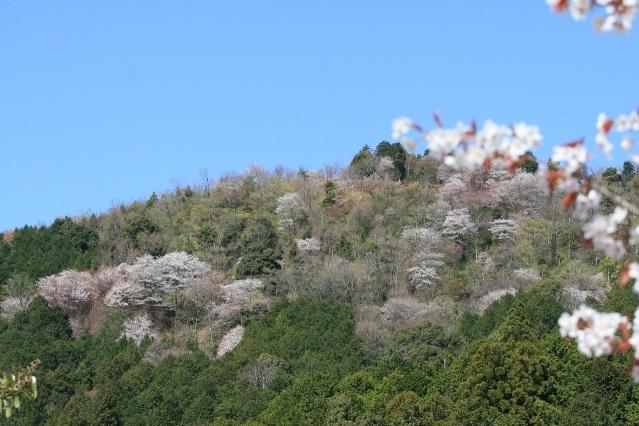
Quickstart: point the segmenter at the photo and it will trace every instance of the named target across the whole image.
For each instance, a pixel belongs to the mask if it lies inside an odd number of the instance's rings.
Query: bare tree
[[[396,327],[416,320],[424,316],[428,310],[428,306],[411,297],[395,297],[388,300],[381,309],[383,319],[387,321],[391,326]]]
[[[264,389],[268,388],[276,376],[279,369],[280,362],[278,358],[272,355],[263,352],[258,358],[247,366],[244,371],[244,377],[254,385]]]
[[[0,294],[4,299],[0,304],[0,313],[7,319],[11,319],[16,313],[25,309],[35,294],[36,288],[34,281],[29,278],[26,274],[19,273],[10,277],[4,285],[5,286],[0,287]]]
[[[188,301],[192,302],[194,308],[189,316],[192,323],[193,323],[197,334],[197,323],[201,315],[205,316],[207,321],[209,336],[212,346],[214,337],[213,330],[213,321],[216,313],[219,307],[224,301],[224,293],[221,287],[224,279],[220,273],[214,271],[206,275],[195,279],[185,292],[184,296]]]

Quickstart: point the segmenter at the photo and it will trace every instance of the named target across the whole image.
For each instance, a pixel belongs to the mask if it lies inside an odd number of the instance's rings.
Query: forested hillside
[[[583,243],[581,223],[563,202],[565,190],[559,187],[551,193],[546,180],[535,173],[540,165],[531,152],[512,171],[493,166],[462,173],[427,156],[408,154],[399,143],[382,142],[374,148],[363,147],[346,168],[332,167],[311,171],[249,167],[244,173],[182,187],[96,215],[58,219],[52,225],[6,230],[0,239],[0,372],[41,360],[37,370],[39,396],[25,402],[6,424],[33,425],[208,425],[525,425],[529,424],[598,425],[639,424],[639,391],[628,374],[628,356],[600,359],[587,358],[559,335],[557,321],[562,312],[584,305],[631,314],[639,302],[639,296],[616,285],[625,264]],[[591,172],[591,179],[632,202],[639,201],[639,179],[634,166],[628,161],[619,167]],[[611,213],[615,203],[604,196],[599,212]]]

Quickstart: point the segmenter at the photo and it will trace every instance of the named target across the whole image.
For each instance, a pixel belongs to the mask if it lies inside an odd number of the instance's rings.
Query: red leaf
[[[549,169],[547,174],[548,186],[549,190],[552,194],[556,188],[556,187],[560,181],[564,179],[565,175],[563,171],[559,170],[555,170],[551,169],[550,171]]]
[[[632,349],[632,346],[627,342],[622,340],[622,341],[619,342],[615,350],[616,353],[618,354],[622,354]]]
[[[624,269],[620,276],[620,283],[622,287],[626,287],[628,283],[629,283],[631,279],[629,275],[629,269],[627,264],[624,268]]]
[[[557,12],[561,12],[568,8],[568,0],[561,0],[555,4],[554,7],[554,11]]]
[[[440,116],[439,112],[435,111],[433,114],[434,120],[438,128],[443,128],[444,126]]]
[[[584,140],[583,136],[582,138],[576,140],[563,144],[563,146],[570,147],[574,148],[580,145],[583,145],[584,141]]]
[[[603,130],[606,134],[609,133],[609,132],[612,127],[614,123],[614,120],[610,119],[609,119],[605,121],[602,127],[603,127]]]
[[[566,210],[567,209],[575,203],[578,193],[579,192],[571,192],[564,197],[562,201],[562,210]]]

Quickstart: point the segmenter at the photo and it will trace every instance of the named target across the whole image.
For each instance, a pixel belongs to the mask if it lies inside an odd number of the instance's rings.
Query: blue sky
[[[476,118],[480,122],[488,118],[505,123],[523,121],[540,126],[546,140],[539,156],[546,158],[552,145],[586,135],[591,141],[598,112],[624,113],[639,106],[637,78],[639,31],[624,36],[596,34],[590,22],[574,23],[569,17],[550,14],[544,0],[438,1],[177,1],[39,2],[6,0],[0,4],[0,175],[1,183],[0,229],[51,222],[54,217],[104,211],[117,202],[127,202],[170,189],[173,182],[197,183],[199,170],[206,167],[214,177],[252,164],[315,168],[338,162],[345,165],[363,144],[374,145],[390,135],[390,122],[402,114],[430,124],[431,111],[439,110],[447,123]]]

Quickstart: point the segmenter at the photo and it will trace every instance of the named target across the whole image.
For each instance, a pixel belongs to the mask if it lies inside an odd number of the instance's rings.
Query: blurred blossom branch
[[[620,280],[622,286],[634,281],[633,291],[639,294],[639,263],[629,258],[629,246],[639,246],[639,226],[633,228],[629,226],[628,213],[639,216],[639,207],[613,191],[598,176],[588,176],[586,164],[594,155],[586,148],[583,138],[554,147],[550,163],[536,171],[537,175],[545,180],[550,193],[561,192],[563,196],[562,207],[583,222],[582,228],[585,245],[604,252],[610,258],[626,262]],[[532,150],[541,144],[542,136],[538,127],[522,123],[504,125],[487,120],[481,128],[474,121],[470,124],[458,123],[455,127],[445,128],[439,114],[435,114],[435,129],[426,130],[410,118],[401,117],[393,121],[392,134],[394,138],[412,146],[421,141],[426,141],[430,156],[453,169],[472,171],[479,169],[487,171],[496,166],[515,174],[519,172],[519,167]],[[639,308],[634,315],[634,320],[619,313],[602,313],[583,305],[571,314],[563,313],[559,321],[561,335],[576,342],[579,350],[588,357],[597,357],[634,350],[631,375],[639,383]],[[595,143],[605,157],[611,157],[616,141],[632,163],[639,164],[639,155],[633,152],[635,137],[639,130],[639,112],[632,111],[628,114],[610,118],[603,113],[598,116],[595,125]],[[611,214],[601,214],[601,203],[604,196],[616,205]],[[567,8],[575,2],[564,2]]]

